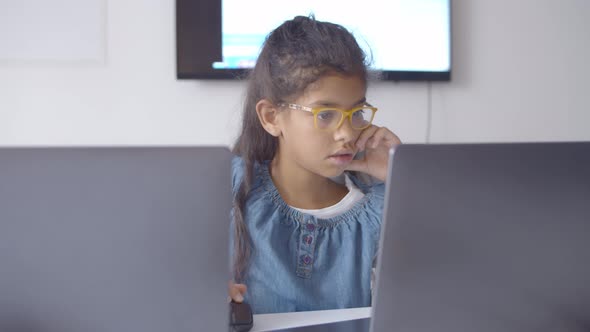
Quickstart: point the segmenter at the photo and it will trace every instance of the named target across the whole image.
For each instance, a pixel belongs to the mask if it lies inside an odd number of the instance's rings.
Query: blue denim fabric
[[[382,217],[384,188],[384,183],[368,184],[353,176],[352,180],[366,196],[350,210],[330,219],[319,219],[291,208],[281,198],[270,177],[267,163],[255,165],[255,179],[245,207],[245,220],[254,248],[244,282],[248,288],[245,298],[255,314],[360,307],[371,306],[371,268],[377,252]],[[236,156],[232,162],[234,195],[238,188],[244,175],[244,161]]]

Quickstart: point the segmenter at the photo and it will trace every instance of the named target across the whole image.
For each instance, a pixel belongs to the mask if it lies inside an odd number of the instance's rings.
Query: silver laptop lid
[[[89,331],[226,331],[228,322],[227,283],[229,279],[228,248],[229,217],[231,202],[230,151],[223,147],[127,147],[123,148],[0,148],[0,331],[58,332]]]
[[[516,144],[415,145],[404,145],[396,149],[389,175],[378,271],[376,296],[371,331],[450,331],[520,331],[590,331],[590,143],[520,143]]]

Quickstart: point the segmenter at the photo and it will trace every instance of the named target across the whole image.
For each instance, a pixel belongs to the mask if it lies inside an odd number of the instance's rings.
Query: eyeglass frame
[[[345,118],[349,119],[351,127],[356,130],[363,130],[371,126],[375,115],[378,110],[379,109],[365,102],[362,106],[355,107],[348,110],[344,110],[336,107],[311,107],[298,104],[281,102],[276,105],[279,107],[286,107],[293,110],[299,110],[313,113],[314,119],[314,127],[319,130],[334,130],[340,127],[343,123]],[[317,114],[326,110],[333,111],[339,111],[342,115],[338,123],[335,127],[322,129],[318,127],[317,120]],[[367,125],[363,127],[358,128],[353,127],[352,122],[352,115],[357,111],[363,109],[370,109],[372,112],[371,118]]]

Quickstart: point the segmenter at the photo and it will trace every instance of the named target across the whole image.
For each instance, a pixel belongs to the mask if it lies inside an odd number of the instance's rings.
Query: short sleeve
[[[374,216],[373,220],[375,220],[378,224],[377,226],[380,228],[382,224],[385,201],[384,203],[385,190],[386,186],[384,182],[379,182],[371,185],[372,191],[373,196],[370,203]]]
[[[232,175],[232,193],[235,195],[238,190],[240,185],[243,180],[244,176],[245,164],[244,160],[240,157],[235,155],[232,159],[231,163]]]

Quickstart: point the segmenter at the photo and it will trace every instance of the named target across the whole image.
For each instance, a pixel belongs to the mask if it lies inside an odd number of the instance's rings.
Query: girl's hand
[[[353,160],[346,169],[352,171],[359,171],[370,175],[382,181],[386,180],[387,174],[390,148],[395,147],[401,144],[400,140],[395,134],[385,127],[378,127],[373,125],[363,130],[356,143],[356,147],[361,151],[365,152],[364,157],[359,160]]]
[[[247,286],[244,284],[236,284],[231,281],[230,281],[228,289],[229,299],[229,301],[233,301],[237,303],[242,303],[244,299],[243,295],[245,294],[247,290]]]

